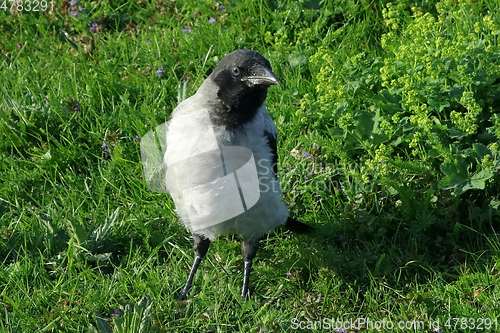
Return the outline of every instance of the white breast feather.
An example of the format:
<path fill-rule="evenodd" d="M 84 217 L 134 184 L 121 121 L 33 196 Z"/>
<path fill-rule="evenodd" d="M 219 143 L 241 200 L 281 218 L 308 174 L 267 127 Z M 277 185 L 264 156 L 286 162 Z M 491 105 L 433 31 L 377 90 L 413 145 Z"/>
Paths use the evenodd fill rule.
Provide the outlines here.
<path fill-rule="evenodd" d="M 186 228 L 190 231 L 213 240 L 217 235 L 232 234 L 240 234 L 245 238 L 258 237 L 285 223 L 288 217 L 288 210 L 281 200 L 281 189 L 272 172 L 272 153 L 262 129 L 272 134 L 276 135 L 276 128 L 265 107 L 261 106 L 253 120 L 234 132 L 225 131 L 222 127 L 213 126 L 206 117 L 207 113 L 199 112 L 205 106 L 200 104 L 196 108 L 196 95 L 182 103 L 174 110 L 172 118 L 169 122 L 167 134 L 167 149 L 164 159 L 164 164 L 172 165 L 184 157 L 192 156 L 224 146 L 243 146 L 248 148 L 252 151 L 259 177 L 260 197 L 256 204 L 249 209 L 230 219 L 212 226 L 204 227 L 195 219 L 191 218 L 194 210 L 201 216 L 223 216 L 231 213 L 231 210 L 240 209 L 233 202 L 222 206 L 220 202 L 227 202 L 220 190 L 225 183 L 219 180 L 219 184 L 214 183 L 212 187 L 203 186 L 193 189 L 188 193 L 189 197 L 184 197 L 179 191 L 175 191 L 176 186 L 171 179 L 167 184 L 175 204 L 177 212 Z M 209 178 L 214 177 L 218 172 L 216 167 L 210 168 L 210 160 L 203 163 L 197 161 L 196 165 L 191 165 L 192 176 L 202 173 Z M 207 197 L 202 194 L 208 190 L 212 195 Z M 236 190 L 232 197 L 240 197 Z"/>

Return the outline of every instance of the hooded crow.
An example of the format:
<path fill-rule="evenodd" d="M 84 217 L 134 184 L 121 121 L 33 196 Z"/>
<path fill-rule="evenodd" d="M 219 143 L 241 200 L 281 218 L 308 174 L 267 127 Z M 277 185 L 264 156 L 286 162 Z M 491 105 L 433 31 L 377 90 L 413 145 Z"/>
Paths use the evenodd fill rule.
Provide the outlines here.
<path fill-rule="evenodd" d="M 268 88 L 280 82 L 273 72 L 269 61 L 259 53 L 249 50 L 236 50 L 222 59 L 194 95 L 180 103 L 173 111 L 167 125 L 166 140 L 166 150 L 163 161 L 166 168 L 165 184 L 175 203 L 176 211 L 185 227 L 193 234 L 195 259 L 187 281 L 179 297 L 180 301 L 186 299 L 193 282 L 193 278 L 212 241 L 219 235 L 236 234 L 243 236 L 242 251 L 244 263 L 244 276 L 241 297 L 247 297 L 251 265 L 257 251 L 260 237 L 282 224 L 294 232 L 303 233 L 310 231 L 312 227 L 290 218 L 288 210 L 281 199 L 281 191 L 277 176 L 277 129 L 265 106 Z"/>

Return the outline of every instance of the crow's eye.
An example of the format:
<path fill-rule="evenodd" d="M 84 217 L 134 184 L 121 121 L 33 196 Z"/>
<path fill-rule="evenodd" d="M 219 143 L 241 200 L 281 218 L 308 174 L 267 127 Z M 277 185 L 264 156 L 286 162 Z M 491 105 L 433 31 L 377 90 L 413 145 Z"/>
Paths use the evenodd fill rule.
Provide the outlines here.
<path fill-rule="evenodd" d="M 238 76 L 240 73 L 240 71 L 238 67 L 233 67 L 232 69 L 232 73 L 234 76 Z"/>

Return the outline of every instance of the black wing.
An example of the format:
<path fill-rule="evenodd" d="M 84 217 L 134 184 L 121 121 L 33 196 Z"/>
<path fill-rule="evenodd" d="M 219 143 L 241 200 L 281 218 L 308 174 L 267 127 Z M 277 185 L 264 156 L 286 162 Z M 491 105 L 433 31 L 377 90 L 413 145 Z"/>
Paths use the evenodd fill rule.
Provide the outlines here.
<path fill-rule="evenodd" d="M 272 171 L 274 176 L 277 177 L 278 167 L 278 162 L 277 141 L 277 136 L 271 133 L 272 132 L 264 131 L 264 134 L 268 140 L 268 143 L 272 153 Z"/>

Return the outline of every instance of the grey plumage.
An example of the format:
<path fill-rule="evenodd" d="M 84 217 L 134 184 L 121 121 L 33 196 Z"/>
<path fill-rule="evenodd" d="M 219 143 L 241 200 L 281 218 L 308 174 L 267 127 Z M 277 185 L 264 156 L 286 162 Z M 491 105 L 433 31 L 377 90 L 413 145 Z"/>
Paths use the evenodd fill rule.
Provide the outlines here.
<path fill-rule="evenodd" d="M 276 128 L 265 107 L 268 87 L 278 84 L 278 79 L 272 71 L 269 61 L 257 52 L 246 50 L 237 50 L 224 57 L 194 95 L 182 102 L 172 113 L 166 136 L 167 148 L 163 163 L 168 166 L 166 181 L 181 221 L 194 237 L 195 260 L 188 279 L 179 299 L 185 299 L 191 287 L 195 273 L 210 244 L 218 235 L 237 234 L 243 236 L 242 251 L 245 267 L 242 297 L 247 295 L 251 264 L 257 251 L 260 236 L 281 225 L 287 225 L 296 232 L 308 231 L 310 227 L 288 217 L 288 210 L 281 200 L 281 191 L 277 176 L 277 133 Z M 256 180 L 254 185 L 248 175 L 241 172 L 244 168 L 255 169 Z M 238 157 L 234 159 L 229 158 L 234 151 Z"/>

